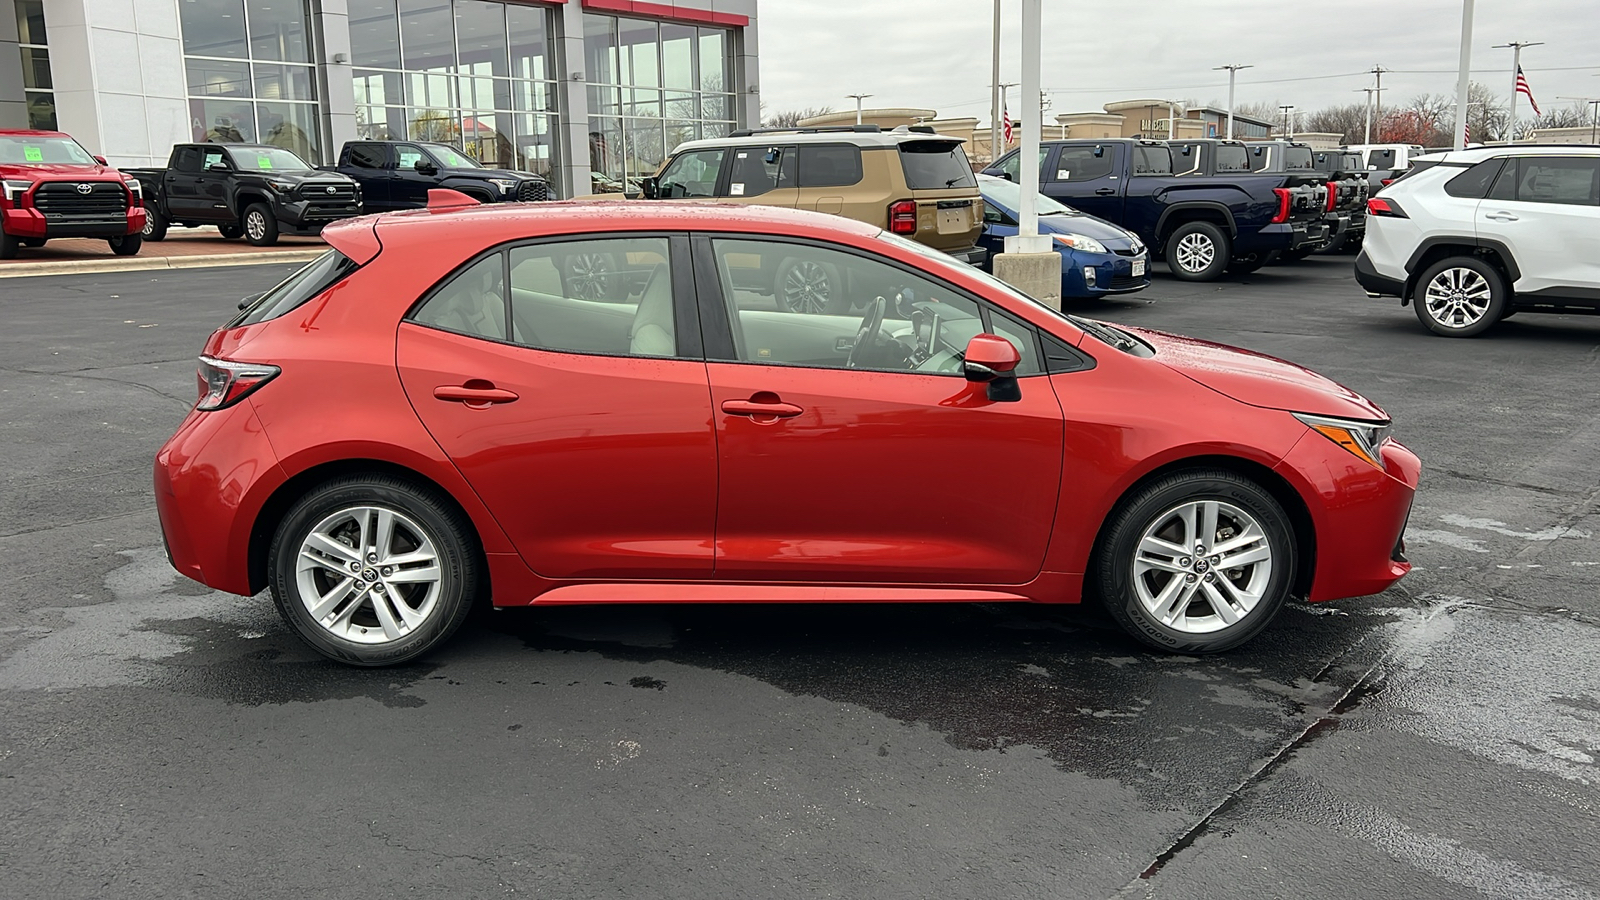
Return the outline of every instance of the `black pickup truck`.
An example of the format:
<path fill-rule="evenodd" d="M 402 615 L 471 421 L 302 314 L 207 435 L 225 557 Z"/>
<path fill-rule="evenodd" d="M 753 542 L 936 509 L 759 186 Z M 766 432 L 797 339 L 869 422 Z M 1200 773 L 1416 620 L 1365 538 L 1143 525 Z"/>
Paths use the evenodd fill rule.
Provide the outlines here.
<path fill-rule="evenodd" d="M 123 169 L 124 174 L 135 177 L 142 186 L 147 212 L 144 239 L 162 241 L 169 226 L 216 225 L 226 239 L 246 238 L 252 245 L 273 245 L 280 234 L 315 235 L 330 222 L 363 214 L 361 190 L 352 179 L 336 173 L 315 170 L 291 151 L 270 145 L 201 143 L 175 145 L 166 169 Z"/>
<path fill-rule="evenodd" d="M 1331 253 L 1359 249 L 1364 237 L 1366 205 L 1370 190 L 1370 182 L 1362 154 L 1356 151 L 1340 150 L 1318 150 L 1314 156 L 1314 167 L 1328 179 L 1326 183 L 1330 192 L 1329 213 L 1333 220 L 1328 242 L 1319 252 Z"/>
<path fill-rule="evenodd" d="M 1174 173 L 1173 154 L 1166 142 L 1134 139 L 1046 141 L 1041 143 L 1041 192 L 1063 203 L 1136 233 L 1147 245 L 1163 254 L 1174 277 L 1194 281 L 1212 281 L 1228 271 L 1243 275 L 1267 263 L 1275 253 L 1320 244 L 1324 237 L 1325 188 L 1313 177 L 1220 171 Z M 1016 181 L 1018 160 L 1014 150 L 984 171 Z"/>
<path fill-rule="evenodd" d="M 434 188 L 452 189 L 472 197 L 482 203 L 514 201 L 543 201 L 551 199 L 550 185 L 544 178 L 532 173 L 485 167 L 448 144 L 414 141 L 352 141 L 343 145 L 338 165 L 321 168 L 348 176 L 360 184 L 367 211 L 373 212 L 426 207 L 428 190 Z"/>

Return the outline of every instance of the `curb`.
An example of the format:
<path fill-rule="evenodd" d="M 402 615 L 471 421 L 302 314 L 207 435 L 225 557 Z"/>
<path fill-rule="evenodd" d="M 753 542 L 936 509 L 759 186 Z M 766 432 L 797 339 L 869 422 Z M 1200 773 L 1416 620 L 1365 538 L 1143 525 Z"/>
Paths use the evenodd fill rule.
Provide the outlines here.
<path fill-rule="evenodd" d="M 0 265 L 0 278 L 12 278 L 70 274 L 159 270 L 299 262 L 310 262 L 326 252 L 326 248 L 303 250 L 224 254 L 183 257 L 166 257 L 45 261 Z"/>

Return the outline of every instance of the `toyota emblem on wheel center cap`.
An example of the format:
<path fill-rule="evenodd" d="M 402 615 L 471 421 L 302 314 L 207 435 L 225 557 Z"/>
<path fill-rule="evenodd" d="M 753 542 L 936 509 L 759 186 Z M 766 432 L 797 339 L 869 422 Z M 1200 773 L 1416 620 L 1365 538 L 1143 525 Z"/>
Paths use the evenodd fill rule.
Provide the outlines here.
<path fill-rule="evenodd" d="M 81 194 L 90 194 L 93 190 L 93 185 L 90 183 L 78 183 L 76 187 L 77 192 Z"/>

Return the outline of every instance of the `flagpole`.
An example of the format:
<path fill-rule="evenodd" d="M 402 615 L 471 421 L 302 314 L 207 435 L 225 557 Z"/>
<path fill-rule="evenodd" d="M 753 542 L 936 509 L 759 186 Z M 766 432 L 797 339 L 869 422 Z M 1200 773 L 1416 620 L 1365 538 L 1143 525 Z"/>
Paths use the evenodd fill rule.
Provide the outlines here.
<path fill-rule="evenodd" d="M 1507 135 L 1507 143 L 1515 143 L 1515 128 L 1517 119 L 1516 100 L 1520 70 L 1520 52 L 1522 48 L 1541 45 L 1545 42 L 1524 42 L 1514 41 L 1504 45 L 1494 45 L 1493 49 L 1502 49 L 1509 48 L 1514 50 L 1511 73 L 1512 85 L 1509 105 Z"/>
<path fill-rule="evenodd" d="M 1455 150 L 1465 150 L 1468 107 L 1472 29 L 1473 25 L 1474 0 L 1463 0 L 1463 5 L 1459 59 L 1457 110 L 1457 119 L 1453 144 Z"/>
<path fill-rule="evenodd" d="M 1002 152 L 999 145 L 1001 104 L 1000 67 L 1000 46 L 1001 12 L 1000 0 L 993 0 L 992 73 L 990 164 L 997 162 Z"/>

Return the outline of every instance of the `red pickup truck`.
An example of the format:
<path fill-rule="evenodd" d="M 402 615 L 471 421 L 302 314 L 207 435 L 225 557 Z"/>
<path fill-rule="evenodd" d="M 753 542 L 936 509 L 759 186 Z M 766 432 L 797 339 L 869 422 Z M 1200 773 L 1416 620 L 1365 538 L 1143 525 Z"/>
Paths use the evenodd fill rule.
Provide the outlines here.
<path fill-rule="evenodd" d="M 0 259 L 15 258 L 20 247 L 41 247 L 51 238 L 80 237 L 104 237 L 116 255 L 134 255 L 140 250 L 145 218 L 141 186 L 87 151 L 69 135 L 57 132 L 24 130 L 0 130 L 0 251 Z"/>

